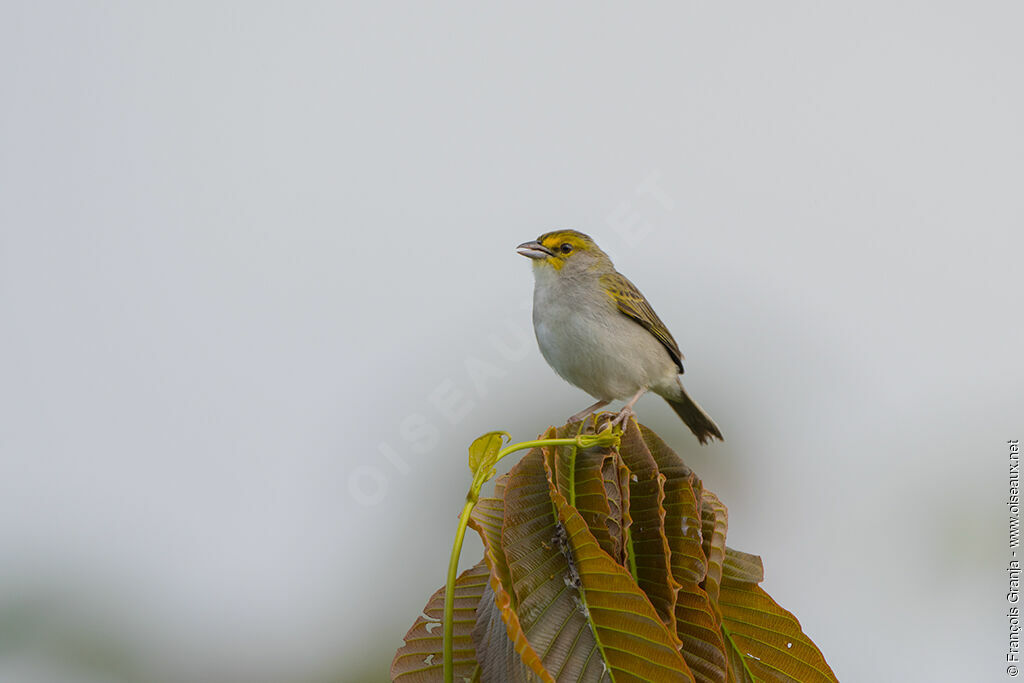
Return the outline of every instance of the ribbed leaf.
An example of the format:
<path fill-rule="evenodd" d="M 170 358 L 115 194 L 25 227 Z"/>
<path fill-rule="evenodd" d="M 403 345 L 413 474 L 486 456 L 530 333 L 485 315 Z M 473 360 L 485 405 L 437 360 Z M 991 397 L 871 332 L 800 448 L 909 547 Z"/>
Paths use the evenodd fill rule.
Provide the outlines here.
<path fill-rule="evenodd" d="M 527 639 L 508 593 L 492 571 L 476 613 L 476 624 L 472 631 L 472 640 L 479 664 L 480 681 L 516 681 L 539 680 L 545 683 L 554 683 L 554 678 L 544 667 L 538 655 Z M 488 564 L 493 561 L 493 553 L 487 552 Z"/>
<path fill-rule="evenodd" d="M 701 546 L 700 481 L 675 453 L 654 432 L 639 424 L 640 433 L 658 469 L 666 478 L 665 490 L 666 496 L 666 535 L 669 539 L 673 554 L 672 559 L 673 574 L 695 583 L 702 581 L 706 573 L 706 558 Z"/>
<path fill-rule="evenodd" d="M 531 450 L 508 474 L 496 480 L 494 496 L 479 499 L 469 521 L 484 541 L 486 559 L 457 579 L 454 618 L 455 680 L 478 682 L 572 681 L 578 683 L 639 680 L 756 683 L 763 681 L 836 681 L 835 676 L 794 616 L 778 605 L 757 585 L 765 575 L 760 557 L 726 547 L 728 509 L 657 435 L 630 419 L 624 426 L 620 446 L 580 449 L 569 446 Z M 437 591 L 410 630 L 392 665 L 392 677 L 399 681 L 440 681 L 444 589 Z M 470 449 L 471 462 L 482 474 L 502 446 L 499 432 L 479 438 Z M 610 417 L 606 413 L 579 423 L 548 430 L 542 438 L 563 438 L 595 433 Z"/>
<path fill-rule="evenodd" d="M 707 566 L 701 543 L 701 520 L 698 494 L 694 489 L 701 490 L 700 483 L 696 476 L 660 438 L 644 426 L 639 425 L 640 432 L 659 470 L 666 478 L 665 485 L 666 535 L 671 551 L 671 567 L 673 576 L 680 585 L 675 610 L 678 636 L 683 645 L 682 652 L 697 681 L 701 683 L 721 683 L 727 680 L 727 665 L 724 642 L 718 618 L 707 594 L 699 584 L 705 578 Z"/>
<path fill-rule="evenodd" d="M 564 534 L 556 523 L 541 451 L 535 449 L 527 454 L 509 473 L 504 492 L 504 521 L 501 537 L 503 550 L 507 561 L 520 624 L 534 651 L 538 654 L 545 670 L 559 681 L 599 681 L 603 679 L 603 666 L 591 627 L 581 608 L 581 602 L 564 548 Z"/>
<path fill-rule="evenodd" d="M 486 587 L 477 611 L 477 622 L 472 634 L 477 654 L 479 681 L 497 681 L 515 683 L 540 680 L 549 682 L 553 680 L 547 672 L 542 670 L 540 674 L 526 665 L 522 653 L 526 651 L 520 638 L 515 642 L 510 639 L 507 625 L 512 617 L 519 634 L 518 619 L 509 613 L 507 600 L 500 597 L 495 593 L 490 582 Z M 535 654 L 530 659 L 535 663 L 539 661 Z"/>
<path fill-rule="evenodd" d="M 674 577 L 671 566 L 671 549 L 666 535 L 665 476 L 659 472 L 655 461 L 643 440 L 635 420 L 629 419 L 623 433 L 619 453 L 630 472 L 630 516 L 633 521 L 628 534 L 636 564 L 637 584 L 647 595 L 674 639 L 677 631 L 675 609 L 680 585 Z"/>
<path fill-rule="evenodd" d="M 574 446 L 562 446 L 542 449 L 545 458 L 551 458 L 556 451 L 559 455 L 555 463 L 555 480 L 566 499 L 574 496 L 573 490 L 574 482 L 573 474 L 576 457 L 579 449 Z M 586 422 L 579 424 L 568 424 L 558 428 L 550 427 L 540 438 L 544 439 L 567 438 L 572 438 L 583 432 L 586 427 Z"/>
<path fill-rule="evenodd" d="M 418 617 L 404 638 L 406 644 L 397 651 L 391 669 L 392 680 L 404 683 L 422 683 L 440 681 L 442 677 L 443 630 L 442 625 L 445 591 L 444 586 L 434 593 L 423 610 L 424 614 Z M 459 681 L 471 679 L 477 666 L 472 639 L 472 633 L 476 620 L 476 610 L 488 581 L 489 571 L 485 563 L 481 562 L 460 575 L 456 581 L 453 621 L 454 629 L 454 678 Z"/>
<path fill-rule="evenodd" d="M 728 664 L 728 672 L 727 683 L 754 683 L 753 675 L 746 666 L 744 662 L 744 656 L 730 643 L 726 648 L 726 653 Z M 787 681 L 787 678 L 780 677 L 780 681 Z"/>
<path fill-rule="evenodd" d="M 679 650 L 674 634 L 666 629 L 659 615 L 643 591 L 639 589 L 628 571 L 604 552 L 580 515 L 557 490 L 551 471 L 550 492 L 566 534 L 566 548 L 574 569 L 582 600 L 582 608 L 589 619 L 604 661 L 614 681 L 635 680 L 658 682 L 675 680 L 694 681 L 693 676 Z"/>
<path fill-rule="evenodd" d="M 723 573 L 726 549 L 725 543 L 728 524 L 728 512 L 726 507 L 713 492 L 705 490 L 702 493 L 702 547 L 707 560 L 707 573 L 703 586 L 713 605 L 718 601 Z"/>
<path fill-rule="evenodd" d="M 530 669 L 541 681 L 554 681 L 552 675 L 545 669 L 540 657 L 529 641 L 519 619 L 511 575 L 501 541 L 501 536 L 504 520 L 504 501 L 500 498 L 481 498 L 472 512 L 469 525 L 478 531 L 484 543 L 486 565 L 490 570 L 489 585 L 483 596 L 477 615 L 477 624 L 472 634 L 481 667 L 481 680 L 518 680 L 519 668 Z M 507 474 L 495 483 L 495 492 L 503 495 L 507 479 Z M 513 659 L 518 663 L 512 667 Z"/>
<path fill-rule="evenodd" d="M 629 513 L 629 472 L 614 449 L 607 447 L 595 447 L 577 450 L 569 447 L 544 449 L 545 456 L 555 473 L 555 480 L 560 492 L 576 507 L 603 549 L 621 564 L 626 563 L 626 534 L 631 521 Z M 556 438 L 573 437 L 580 433 L 595 434 L 594 418 L 588 418 L 583 423 L 559 428 L 555 434 Z M 574 464 L 574 477 L 569 477 L 570 464 Z"/>
<path fill-rule="evenodd" d="M 501 532 L 504 519 L 504 501 L 500 498 L 480 498 L 473 510 L 470 517 L 469 526 L 479 533 L 484 543 L 485 551 L 485 561 L 501 587 L 499 593 L 509 591 L 512 583 L 507 563 L 501 543 Z M 514 596 L 509 592 L 509 601 L 513 611 L 516 607 Z M 503 488 L 503 483 L 496 486 L 496 490 L 499 485 Z"/>
<path fill-rule="evenodd" d="M 478 437 L 468 448 L 469 453 L 468 462 L 470 470 L 475 473 L 484 463 L 491 463 L 502 447 L 505 438 L 509 437 L 508 432 L 494 431 Z M 490 479 L 494 473 L 494 467 L 489 465 L 486 479 Z"/>
<path fill-rule="evenodd" d="M 731 579 L 738 582 L 757 583 L 763 582 L 764 574 L 763 562 L 760 556 L 736 550 L 727 546 L 725 550 L 725 555 L 723 567 L 723 579 Z"/>
<path fill-rule="evenodd" d="M 803 683 L 838 682 L 819 650 L 803 632 L 797 619 L 779 605 L 757 584 L 726 578 L 722 581 L 719 603 L 723 617 L 722 627 L 730 652 L 730 662 L 737 662 L 743 669 L 736 672 L 736 680 L 767 681 L 796 681 Z"/>

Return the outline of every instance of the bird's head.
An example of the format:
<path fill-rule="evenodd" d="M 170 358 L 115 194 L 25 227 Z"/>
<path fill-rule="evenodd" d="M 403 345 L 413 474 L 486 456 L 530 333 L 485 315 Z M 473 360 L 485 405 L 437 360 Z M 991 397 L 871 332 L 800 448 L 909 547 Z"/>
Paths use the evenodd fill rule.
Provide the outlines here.
<path fill-rule="evenodd" d="M 586 270 L 593 268 L 611 267 L 610 259 L 588 235 L 574 230 L 564 229 L 545 233 L 533 241 L 520 244 L 516 249 L 519 254 L 534 260 L 535 269 L 550 267 L 556 272 Z"/>

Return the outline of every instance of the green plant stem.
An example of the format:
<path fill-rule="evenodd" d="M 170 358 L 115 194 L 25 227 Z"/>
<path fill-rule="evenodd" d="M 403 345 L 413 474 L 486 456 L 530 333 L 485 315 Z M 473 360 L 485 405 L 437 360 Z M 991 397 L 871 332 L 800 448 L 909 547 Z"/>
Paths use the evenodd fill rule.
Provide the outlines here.
<path fill-rule="evenodd" d="M 573 446 L 569 471 L 569 501 L 570 506 L 575 507 L 575 501 L 576 497 L 575 492 L 575 463 L 579 447 L 579 443 L 577 440 Z M 577 433 L 577 438 L 582 432 L 586 421 L 581 421 Z"/>
<path fill-rule="evenodd" d="M 496 463 L 511 453 L 528 448 L 551 446 L 576 445 L 578 442 L 577 437 L 571 438 L 559 438 L 553 439 L 528 441 L 510 445 L 500 451 L 494 462 Z"/>
<path fill-rule="evenodd" d="M 578 438 L 564 438 L 560 439 L 534 440 L 510 445 L 500 451 L 493 461 L 482 463 L 474 475 L 473 481 L 461 514 L 449 563 L 445 596 L 443 624 L 443 673 L 445 683 L 454 683 L 453 633 L 454 627 L 453 621 L 455 585 L 462 546 L 472 511 L 479 497 L 480 490 L 489 477 L 487 475 L 498 461 L 510 454 L 523 449 L 548 446 L 578 445 Z"/>
<path fill-rule="evenodd" d="M 444 608 L 444 637 L 443 641 L 444 671 L 444 678 L 447 683 L 453 683 L 453 619 L 455 586 L 462 547 L 471 512 L 476 502 L 476 498 L 468 496 L 462 512 L 457 530 L 448 569 Z"/>

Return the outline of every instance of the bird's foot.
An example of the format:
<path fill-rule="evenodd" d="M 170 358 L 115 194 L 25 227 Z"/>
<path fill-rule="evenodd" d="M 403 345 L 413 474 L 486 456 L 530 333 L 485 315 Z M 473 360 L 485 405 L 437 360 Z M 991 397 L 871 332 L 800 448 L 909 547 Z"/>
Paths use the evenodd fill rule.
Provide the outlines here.
<path fill-rule="evenodd" d="M 634 405 L 641 396 L 647 391 L 647 387 L 641 387 L 637 392 L 626 404 L 611 422 L 611 426 L 621 425 L 629 417 L 635 415 L 633 408 Z"/>
<path fill-rule="evenodd" d="M 621 410 L 620 410 L 616 417 L 612 419 L 611 424 L 613 427 L 618 425 L 622 425 L 628 417 L 635 415 L 635 414 L 631 406 L 626 406 Z"/>

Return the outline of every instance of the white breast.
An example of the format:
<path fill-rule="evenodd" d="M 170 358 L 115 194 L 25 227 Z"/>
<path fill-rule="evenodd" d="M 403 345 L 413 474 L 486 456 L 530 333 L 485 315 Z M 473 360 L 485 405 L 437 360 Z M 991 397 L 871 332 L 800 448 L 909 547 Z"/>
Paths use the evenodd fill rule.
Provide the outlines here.
<path fill-rule="evenodd" d="M 556 372 L 569 382 L 600 400 L 626 399 L 645 387 L 675 378 L 677 370 L 667 351 L 656 338 L 640 325 L 620 312 L 594 281 L 585 287 L 566 287 L 552 268 L 535 268 L 537 282 L 535 288 L 533 318 L 538 343 L 543 356 Z M 579 291 L 589 292 L 580 296 Z"/>

